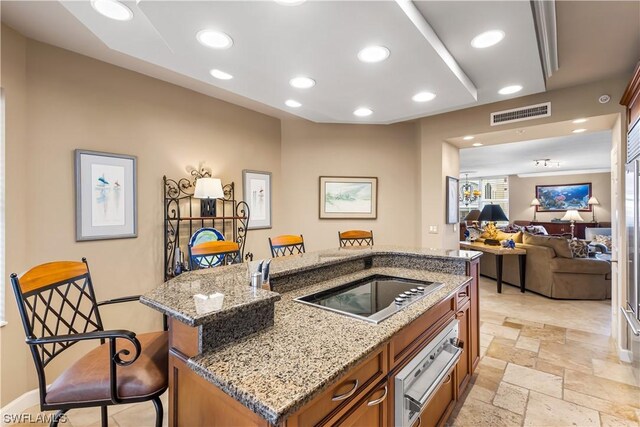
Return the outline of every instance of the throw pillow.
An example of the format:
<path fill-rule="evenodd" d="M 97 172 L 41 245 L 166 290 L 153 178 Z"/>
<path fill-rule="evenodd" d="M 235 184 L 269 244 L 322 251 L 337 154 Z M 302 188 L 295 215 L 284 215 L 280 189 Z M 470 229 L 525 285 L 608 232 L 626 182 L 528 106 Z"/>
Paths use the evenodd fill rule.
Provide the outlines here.
<path fill-rule="evenodd" d="M 592 242 L 604 244 L 607 248 L 609 252 L 612 250 L 612 236 L 602 235 L 595 235 Z"/>
<path fill-rule="evenodd" d="M 548 233 L 544 226 L 532 225 L 534 226 L 526 226 L 524 227 L 525 231 L 531 234 L 536 235 L 548 235 Z"/>
<path fill-rule="evenodd" d="M 588 244 L 586 241 L 575 238 L 569 241 L 569 245 L 574 258 L 588 258 Z"/>
<path fill-rule="evenodd" d="M 502 231 L 506 233 L 517 233 L 521 231 L 522 229 L 523 228 L 515 224 L 510 224 L 503 228 L 502 227 Z"/>
<path fill-rule="evenodd" d="M 569 245 L 569 241 L 562 237 L 543 236 L 530 234 L 525 232 L 523 238 L 523 243 L 531 245 L 548 247 L 553 249 L 558 257 L 569 258 L 573 258 L 573 254 Z"/>
<path fill-rule="evenodd" d="M 523 243 L 523 233 L 522 231 L 518 231 L 517 233 L 512 236 L 514 237 L 512 237 L 515 243 Z"/>

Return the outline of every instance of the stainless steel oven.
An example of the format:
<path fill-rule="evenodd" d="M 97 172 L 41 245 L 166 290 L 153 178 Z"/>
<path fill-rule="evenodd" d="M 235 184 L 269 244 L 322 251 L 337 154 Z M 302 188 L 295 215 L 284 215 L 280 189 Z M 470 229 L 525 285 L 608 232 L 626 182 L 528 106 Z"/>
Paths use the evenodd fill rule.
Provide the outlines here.
<path fill-rule="evenodd" d="M 454 320 L 421 351 L 396 375 L 394 380 L 395 386 L 395 426 L 408 427 L 412 425 L 426 406 L 447 374 L 458 361 L 463 350 L 457 346 L 459 334 L 458 320 Z"/>

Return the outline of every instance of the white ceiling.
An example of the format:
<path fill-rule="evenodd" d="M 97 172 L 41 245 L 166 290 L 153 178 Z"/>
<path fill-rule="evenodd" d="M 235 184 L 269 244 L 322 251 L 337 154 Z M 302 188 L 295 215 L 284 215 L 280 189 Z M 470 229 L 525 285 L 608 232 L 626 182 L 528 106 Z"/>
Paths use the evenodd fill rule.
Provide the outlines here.
<path fill-rule="evenodd" d="M 390 123 L 544 91 L 544 84 L 530 3 L 526 1 L 501 2 L 495 1 L 308 1 L 298 6 L 284 6 L 272 1 L 141 1 L 125 1 L 134 13 L 134 20 L 126 22 L 113 21 L 96 13 L 87 1 L 43 2 L 2 1 L 2 20 L 26 36 L 143 73 L 270 114 L 293 114 L 317 122 L 362 123 Z M 196 32 L 206 28 L 227 32 L 235 41 L 229 50 L 214 50 L 201 46 L 195 39 Z M 374 64 L 361 63 L 356 56 L 359 50 L 374 43 L 390 48 L 391 54 L 386 61 Z M 502 29 L 507 37 L 498 45 L 485 49 L 473 49 L 469 43 L 475 35 L 491 29 Z M 289 79 L 300 74 L 314 78 L 318 85 L 308 90 L 293 89 L 288 84 Z M 437 93 L 435 100 L 420 104 L 410 98 L 420 90 Z M 519 83 L 525 89 L 511 96 L 497 95 L 498 88 Z M 226 81 L 216 80 L 209 75 L 210 68 L 217 68 L 232 74 L 234 79 Z M 369 117 L 357 118 L 351 113 L 360 106 L 367 106 L 375 112 Z M 283 104 L 286 99 L 295 99 L 304 105 L 293 110 Z M 424 25 L 435 30 L 436 39 L 425 37 Z M 446 55 L 438 47 L 438 39 L 444 44 Z M 470 78 L 472 90 L 460 75 Z M 477 102 L 474 96 L 474 85 L 477 90 Z M 418 13 L 411 17 L 410 9 Z"/>
<path fill-rule="evenodd" d="M 460 149 L 460 169 L 462 177 L 465 172 L 469 172 L 469 177 L 479 177 L 541 173 L 546 174 L 560 174 L 573 173 L 602 172 L 610 170 L 611 130 L 597 132 L 495 145 L 473 148 Z M 553 162 L 560 162 L 560 167 L 544 168 L 534 166 L 534 159 L 549 159 Z"/>

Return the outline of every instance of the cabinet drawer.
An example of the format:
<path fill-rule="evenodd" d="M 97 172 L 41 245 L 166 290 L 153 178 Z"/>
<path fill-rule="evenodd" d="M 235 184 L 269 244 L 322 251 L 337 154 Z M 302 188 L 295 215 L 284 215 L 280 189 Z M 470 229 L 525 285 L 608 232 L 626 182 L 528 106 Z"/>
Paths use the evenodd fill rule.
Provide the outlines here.
<path fill-rule="evenodd" d="M 349 410 L 349 412 L 337 421 L 331 423 L 332 426 L 351 427 L 386 427 L 386 423 L 389 398 L 390 400 L 389 389 L 386 380 L 377 385 L 373 390 L 368 393 L 357 403 Z"/>
<path fill-rule="evenodd" d="M 444 320 L 452 317 L 455 311 L 455 298 L 452 297 L 439 303 L 403 329 L 391 339 L 392 368 L 394 367 L 421 345 L 424 339 L 433 334 L 441 327 Z"/>
<path fill-rule="evenodd" d="M 420 416 L 414 423 L 412 427 L 434 427 L 444 425 L 452 411 L 455 404 L 455 382 L 454 367 L 449 372 L 420 415 Z"/>
<path fill-rule="evenodd" d="M 458 309 L 462 306 L 470 299 L 471 285 L 472 284 L 468 283 L 457 290 L 456 297 L 457 305 Z"/>
<path fill-rule="evenodd" d="M 304 408 L 287 424 L 293 426 L 311 426 L 320 425 L 324 423 L 342 409 L 356 401 L 364 392 L 369 390 L 387 374 L 387 352 L 385 346 L 374 355 L 358 366 L 350 371 L 348 375 L 342 378 L 334 385 Z"/>

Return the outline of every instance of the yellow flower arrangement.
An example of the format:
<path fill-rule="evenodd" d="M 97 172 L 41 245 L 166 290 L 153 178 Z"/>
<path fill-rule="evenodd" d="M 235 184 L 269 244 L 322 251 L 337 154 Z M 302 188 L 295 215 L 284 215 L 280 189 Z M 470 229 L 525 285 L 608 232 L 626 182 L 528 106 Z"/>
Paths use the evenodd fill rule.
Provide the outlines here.
<path fill-rule="evenodd" d="M 490 222 L 485 226 L 484 233 L 486 235 L 488 239 L 493 239 L 493 240 L 497 239 L 498 233 L 498 231 L 495 225 L 495 223 L 491 222 Z"/>

